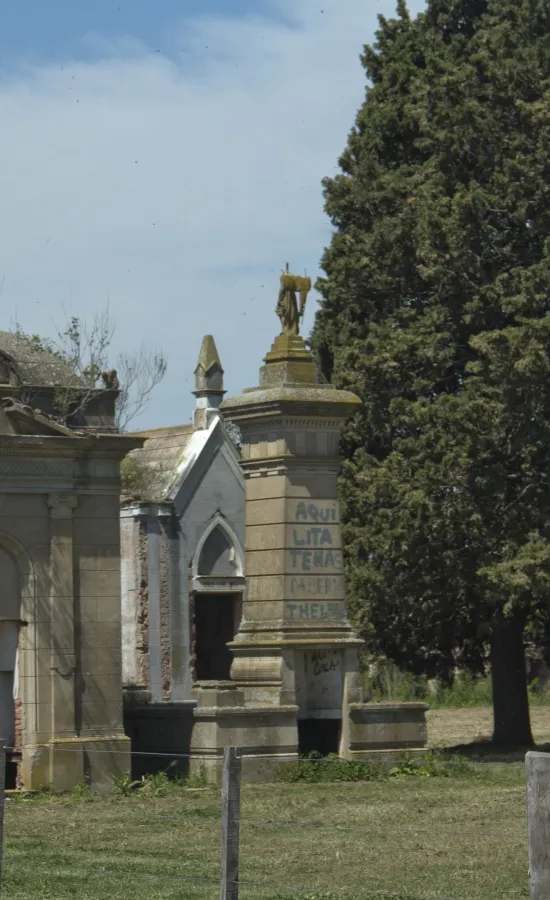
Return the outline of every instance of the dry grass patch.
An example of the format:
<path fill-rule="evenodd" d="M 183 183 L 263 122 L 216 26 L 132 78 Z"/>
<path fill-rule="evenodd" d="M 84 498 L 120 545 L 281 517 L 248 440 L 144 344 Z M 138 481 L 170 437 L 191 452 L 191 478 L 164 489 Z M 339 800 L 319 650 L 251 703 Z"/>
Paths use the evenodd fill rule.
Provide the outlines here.
<path fill-rule="evenodd" d="M 430 710 L 427 715 L 428 719 L 428 736 L 430 747 L 449 747 L 482 741 L 490 739 L 492 731 L 492 710 L 489 706 L 480 708 L 451 708 Z M 534 738 L 537 744 L 543 744 L 550 743 L 550 706 L 531 706 L 531 719 Z"/>

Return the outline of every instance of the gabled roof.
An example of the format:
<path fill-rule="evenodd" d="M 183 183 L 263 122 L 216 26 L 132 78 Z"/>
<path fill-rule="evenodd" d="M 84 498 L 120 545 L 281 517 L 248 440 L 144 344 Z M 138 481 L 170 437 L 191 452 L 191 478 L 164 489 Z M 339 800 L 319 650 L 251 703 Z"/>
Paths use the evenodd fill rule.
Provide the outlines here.
<path fill-rule="evenodd" d="M 173 503 L 178 514 L 190 497 L 217 453 L 221 454 L 238 479 L 244 483 L 244 478 L 238 462 L 238 452 L 232 441 L 218 412 L 218 408 L 223 394 L 223 371 L 213 336 L 207 334 L 203 339 L 197 367 L 195 371 L 196 387 L 194 392 L 197 402 L 193 424 L 137 432 L 135 436 L 145 438 L 144 447 L 129 454 L 129 459 L 145 467 L 143 472 L 136 472 L 136 491 L 127 490 L 134 500 L 143 503 Z M 122 504 L 127 505 L 127 496 Z"/>
<path fill-rule="evenodd" d="M 142 499 L 155 501 L 164 499 L 168 488 L 175 476 L 176 470 L 194 433 L 193 425 L 189 424 L 136 432 L 133 436 L 145 438 L 145 443 L 142 448 L 132 451 L 128 456 L 150 469 L 151 475 L 150 489 L 147 496 Z"/>
<path fill-rule="evenodd" d="M 80 381 L 70 366 L 51 351 L 44 349 L 27 337 L 14 332 L 0 331 L 0 356 L 11 362 L 19 380 L 25 384 L 50 387 L 71 385 L 76 386 Z"/>

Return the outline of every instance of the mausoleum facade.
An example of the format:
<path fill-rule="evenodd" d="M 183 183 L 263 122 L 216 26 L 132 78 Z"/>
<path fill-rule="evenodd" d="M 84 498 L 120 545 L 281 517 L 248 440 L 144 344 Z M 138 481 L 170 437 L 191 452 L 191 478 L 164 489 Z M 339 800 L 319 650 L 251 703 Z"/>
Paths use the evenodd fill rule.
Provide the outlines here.
<path fill-rule="evenodd" d="M 63 791 L 85 781 L 97 788 L 109 787 L 109 776 L 129 770 L 130 744 L 123 730 L 122 715 L 119 500 L 121 459 L 142 441 L 113 433 L 116 390 L 81 391 L 72 372 L 58 357 L 19 335 L 0 333 L 0 738 L 7 748 L 8 785 L 34 789 L 52 786 Z M 72 390 L 64 425 L 56 414 L 56 393 L 70 385 Z"/>

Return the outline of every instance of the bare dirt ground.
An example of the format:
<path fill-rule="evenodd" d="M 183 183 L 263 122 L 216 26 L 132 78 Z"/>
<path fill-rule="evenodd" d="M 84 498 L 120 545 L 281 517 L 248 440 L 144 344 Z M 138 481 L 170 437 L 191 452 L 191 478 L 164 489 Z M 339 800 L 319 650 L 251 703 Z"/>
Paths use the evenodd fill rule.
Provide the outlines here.
<path fill-rule="evenodd" d="M 428 739 L 430 747 L 444 747 L 461 745 L 480 742 L 490 739 L 492 728 L 492 708 L 463 708 L 455 709 L 449 708 L 432 710 L 428 712 Z M 537 744 L 550 744 L 550 706 L 536 706 L 531 708 L 531 719 L 533 736 Z"/>

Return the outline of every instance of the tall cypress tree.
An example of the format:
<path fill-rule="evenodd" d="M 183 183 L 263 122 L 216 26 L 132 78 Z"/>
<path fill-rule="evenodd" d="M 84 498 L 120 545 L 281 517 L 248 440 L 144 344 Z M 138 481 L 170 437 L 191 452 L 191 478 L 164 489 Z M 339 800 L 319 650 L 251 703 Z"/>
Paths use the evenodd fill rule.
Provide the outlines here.
<path fill-rule="evenodd" d="M 325 208 L 336 229 L 321 262 L 326 275 L 317 285 L 323 299 L 311 338 L 325 377 L 360 394 L 364 406 L 344 434 L 345 461 L 341 482 L 351 611 L 366 643 L 412 671 L 449 677 L 457 664 L 478 673 L 491 661 L 495 742 L 531 744 L 524 647 L 525 633 L 547 628 L 550 616 L 550 5 L 544 0 L 428 0 L 426 11 L 412 20 L 401 0 L 394 20 L 381 19 L 375 46 L 365 48 L 361 59 L 369 80 L 365 98 L 340 160 L 341 174 L 324 182 Z"/>

